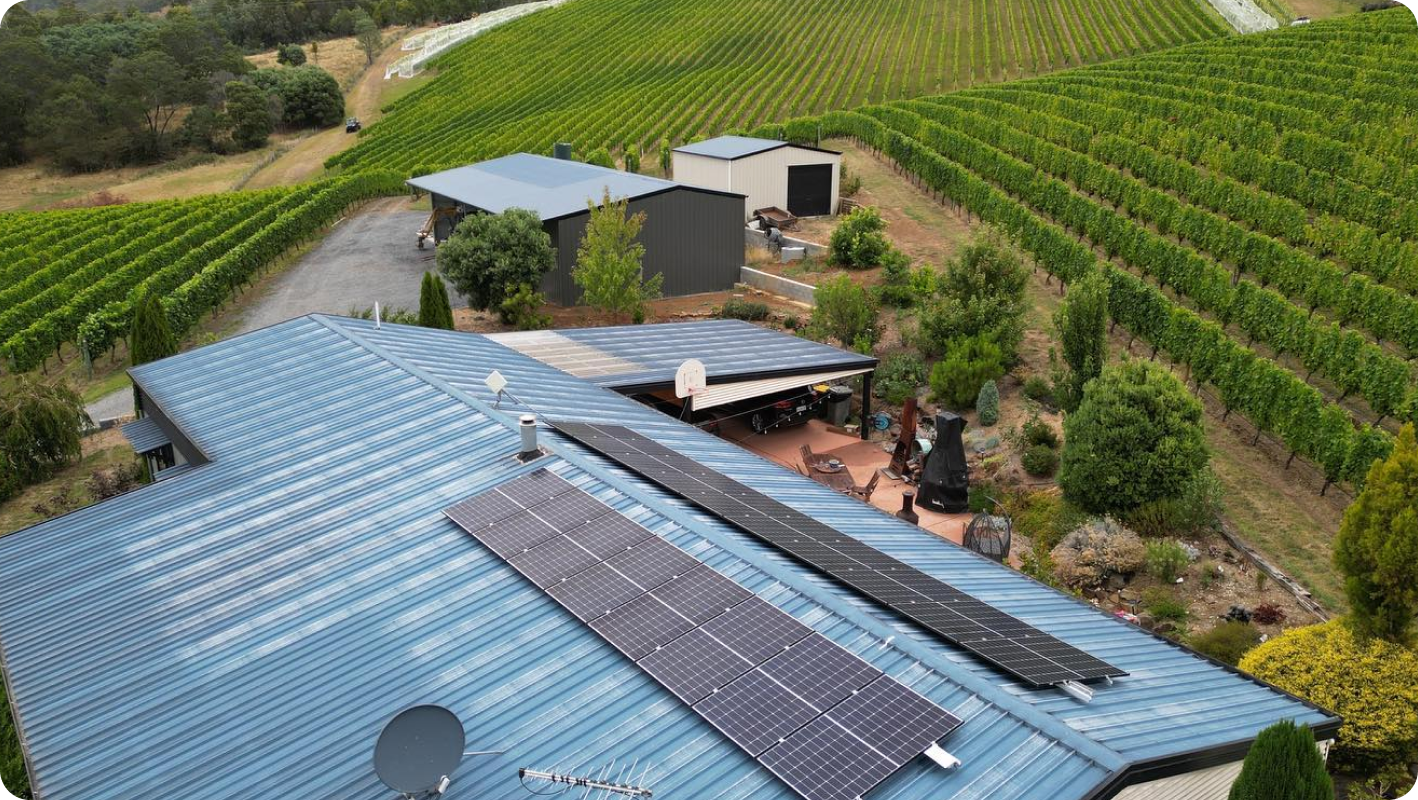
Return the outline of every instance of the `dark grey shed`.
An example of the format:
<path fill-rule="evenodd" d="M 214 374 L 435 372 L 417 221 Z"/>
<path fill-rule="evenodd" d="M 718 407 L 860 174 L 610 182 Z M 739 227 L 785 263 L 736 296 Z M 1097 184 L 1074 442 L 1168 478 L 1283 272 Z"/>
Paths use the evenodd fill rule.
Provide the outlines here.
<path fill-rule="evenodd" d="M 743 257 L 743 216 L 744 196 L 576 162 L 528 154 L 518 154 L 409 180 L 408 184 L 431 195 L 434 209 L 454 209 L 450 217 L 438 218 L 433 234 L 439 243 L 448 237 L 459 220 L 471 213 L 498 213 L 510 208 L 525 208 L 539 215 L 557 253 L 556 265 L 543 281 L 542 290 L 552 303 L 575 305 L 581 293 L 571 277 L 578 247 L 589 219 L 588 202 L 600 200 L 607 189 L 613 199 L 628 198 L 628 213 L 646 212 L 646 221 L 638 240 L 645 246 L 644 274 L 664 274 L 663 293 L 669 297 L 730 289 L 739 280 Z"/>

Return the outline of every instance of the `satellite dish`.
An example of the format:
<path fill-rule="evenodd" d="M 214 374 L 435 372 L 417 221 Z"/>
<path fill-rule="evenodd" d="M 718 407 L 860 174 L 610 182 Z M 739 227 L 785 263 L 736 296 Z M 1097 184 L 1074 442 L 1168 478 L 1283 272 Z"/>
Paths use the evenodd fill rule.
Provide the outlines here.
<path fill-rule="evenodd" d="M 698 394 L 705 390 L 707 382 L 706 370 L 702 362 L 697 359 L 688 359 L 681 364 L 677 370 L 675 381 L 675 389 L 677 398 L 683 398 Z"/>
<path fill-rule="evenodd" d="M 433 705 L 422 705 L 403 710 L 386 724 L 378 739 L 374 753 L 374 768 L 380 780 L 388 787 L 407 796 L 437 791 L 460 763 L 464 754 L 465 732 L 460 720 L 448 709 Z"/>

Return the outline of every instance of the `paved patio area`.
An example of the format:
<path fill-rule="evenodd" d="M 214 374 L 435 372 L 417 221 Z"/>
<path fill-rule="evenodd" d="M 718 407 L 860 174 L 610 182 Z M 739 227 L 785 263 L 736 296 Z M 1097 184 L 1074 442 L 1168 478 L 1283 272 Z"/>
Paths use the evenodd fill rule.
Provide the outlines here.
<path fill-rule="evenodd" d="M 744 424 L 736 420 L 725 421 L 720 430 L 721 436 L 788 468 L 804 473 L 800 452 L 804 444 L 810 445 L 814 453 L 826 454 L 841 461 L 851 473 L 859 485 L 867 483 L 874 471 L 889 465 L 890 455 L 879 441 L 863 441 L 856 437 L 834 431 L 824 421 L 813 419 L 805 425 L 772 431 L 761 435 L 755 434 Z M 958 544 L 962 542 L 965 528 L 972 514 L 940 514 L 917 506 L 920 527 Z M 871 498 L 872 504 L 887 513 L 894 514 L 901 509 L 903 491 L 915 488 L 899 480 L 893 481 L 883 474 Z"/>

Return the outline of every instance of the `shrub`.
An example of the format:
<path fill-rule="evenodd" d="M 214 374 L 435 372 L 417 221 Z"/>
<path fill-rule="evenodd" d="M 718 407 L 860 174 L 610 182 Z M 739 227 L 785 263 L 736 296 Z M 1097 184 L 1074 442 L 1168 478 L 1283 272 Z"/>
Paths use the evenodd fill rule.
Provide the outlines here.
<path fill-rule="evenodd" d="M 1261 732 L 1247 754 L 1240 774 L 1230 791 L 1228 800 L 1334 800 L 1334 787 L 1312 733 L 1305 727 L 1288 720 L 1276 724 Z"/>
<path fill-rule="evenodd" d="M 1046 405 L 1051 403 L 1053 398 L 1048 381 L 1038 375 L 1031 375 L 1023 382 L 1022 393 L 1025 398 Z"/>
<path fill-rule="evenodd" d="M 1057 468 L 1059 459 L 1058 453 L 1053 449 L 1044 445 L 1034 445 L 1027 448 L 1021 457 L 1021 465 L 1029 475 L 1042 478 L 1052 476 Z"/>
<path fill-rule="evenodd" d="M 731 298 L 718 309 L 718 316 L 722 318 L 752 321 L 759 321 L 767 319 L 770 312 L 769 308 L 765 303 L 749 301 L 738 298 Z"/>
<path fill-rule="evenodd" d="M 920 387 L 926 380 L 926 368 L 921 358 L 913 353 L 902 353 L 886 356 L 879 365 L 874 376 L 874 391 L 889 403 L 895 405 L 902 405 L 911 397 L 916 396 Z"/>
<path fill-rule="evenodd" d="M 1050 448 L 1057 448 L 1059 444 L 1058 434 L 1054 427 L 1035 414 L 1030 417 L 1021 428 L 1021 433 L 1027 446 L 1044 446 Z"/>
<path fill-rule="evenodd" d="M 505 298 L 508 288 L 523 285 L 540 286 L 543 276 L 554 266 L 555 254 L 549 235 L 544 232 L 539 214 L 523 209 L 509 209 L 499 214 L 476 214 L 466 217 L 436 252 L 438 268 L 473 309 L 484 311 L 497 309 Z"/>
<path fill-rule="evenodd" d="M 1060 395 L 1076 399 L 1081 398 L 1084 385 L 1100 373 L 1107 358 L 1108 296 L 1109 286 L 1101 273 L 1095 270 L 1084 278 L 1070 285 L 1066 298 L 1053 318 L 1059 336 L 1063 360 L 1067 366 L 1067 374 L 1060 379 L 1067 389 Z M 1075 409 L 1066 404 L 1065 408 L 1070 411 Z"/>
<path fill-rule="evenodd" d="M 1278 624 L 1284 621 L 1287 615 L 1282 608 L 1270 603 L 1262 603 L 1255 608 L 1252 612 L 1252 618 L 1256 623 L 1270 625 Z"/>
<path fill-rule="evenodd" d="M 1172 584 L 1185 571 L 1189 563 L 1189 558 L 1185 549 L 1175 541 L 1169 540 L 1151 541 L 1146 543 L 1146 564 L 1147 572 L 1165 583 Z"/>
<path fill-rule="evenodd" d="M 1413 424 L 1403 425 L 1389 457 L 1373 464 L 1361 495 L 1346 511 L 1335 545 L 1334 563 L 1346 576 L 1345 590 L 1353 611 L 1353 622 L 1361 634 L 1379 636 L 1399 644 L 1410 643 L 1418 606 L 1418 442 Z"/>
<path fill-rule="evenodd" d="M 394 307 L 381 304 L 379 308 L 379 319 L 384 323 L 392 324 L 419 325 L 419 315 L 415 312 L 403 307 Z M 349 317 L 365 320 L 373 320 L 375 315 L 375 309 L 373 305 L 362 309 L 352 307 L 347 313 Z"/>
<path fill-rule="evenodd" d="M 625 171 L 629 173 L 639 173 L 641 168 L 641 157 L 638 145 L 632 144 L 627 144 L 623 147 L 622 156 Z"/>
<path fill-rule="evenodd" d="M 998 423 L 1000 410 L 1000 397 L 997 385 L 994 380 L 987 380 L 981 387 L 976 399 L 975 407 L 978 413 L 979 423 L 984 426 L 992 426 Z"/>
<path fill-rule="evenodd" d="M 875 208 L 858 206 L 841 219 L 831 234 L 829 240 L 829 257 L 832 263 L 851 268 L 868 268 L 877 266 L 892 248 L 884 234 L 885 222 Z"/>
<path fill-rule="evenodd" d="M 947 351 L 944 358 L 935 364 L 930 376 L 930 385 L 936 400 L 956 409 L 964 408 L 974 401 L 985 381 L 996 379 L 1004 374 L 1004 355 L 998 346 L 986 337 L 971 337 L 956 341 Z"/>
<path fill-rule="evenodd" d="M 82 453 L 81 431 L 92 424 L 80 397 L 64 383 L 46 384 L 21 375 L 0 396 L 0 473 L 0 501 L 9 498 L 25 486 L 47 479 L 60 469 L 76 461 Z"/>
<path fill-rule="evenodd" d="M 668 177 L 671 173 L 673 148 L 668 138 L 662 137 L 659 142 L 658 149 L 658 156 L 660 169 L 663 175 Z"/>
<path fill-rule="evenodd" d="M 147 292 L 135 308 L 129 336 L 130 362 L 135 366 L 171 356 L 178 352 L 178 344 L 169 324 L 166 311 L 159 296 Z"/>
<path fill-rule="evenodd" d="M 550 327 L 553 319 L 550 315 L 541 313 L 540 309 L 546 304 L 546 298 L 541 292 L 535 291 L 528 283 L 514 287 L 508 287 L 505 298 L 500 304 L 498 309 L 499 315 L 504 324 L 510 325 L 519 330 L 538 330 Z"/>
<path fill-rule="evenodd" d="M 940 298 L 922 311 L 919 321 L 919 338 L 922 349 L 931 354 L 943 354 L 955 340 L 965 337 L 986 336 L 992 339 L 1004 354 L 1006 365 L 1014 361 L 1023 330 L 1024 290 L 1028 277 L 1020 252 L 998 232 L 987 231 L 966 246 L 959 256 L 948 263 L 936 281 Z"/>
<path fill-rule="evenodd" d="M 1157 537 L 1172 535 L 1194 535 L 1217 530 L 1221 511 L 1221 489 L 1220 482 L 1209 468 L 1203 468 L 1180 497 L 1159 499 L 1143 504 L 1126 515 L 1127 523 L 1144 536 Z"/>
<path fill-rule="evenodd" d="M 839 182 L 839 197 L 851 197 L 858 193 L 862 187 L 862 181 L 859 175 L 850 169 L 846 163 L 842 163 L 840 167 Z"/>
<path fill-rule="evenodd" d="M 1202 409 L 1198 400 L 1165 368 L 1147 361 L 1135 361 L 1109 366 L 1099 377 L 1088 383 L 1079 409 L 1064 420 L 1065 441 L 1059 481 L 1066 495 L 1089 511 L 1123 513 L 1158 499 L 1181 496 L 1210 459 L 1202 426 Z"/>
<path fill-rule="evenodd" d="M 1178 599 L 1174 593 L 1168 589 L 1155 587 L 1146 591 L 1143 596 L 1142 605 L 1155 620 L 1184 623 L 1190 618 L 1190 612 L 1186 605 Z"/>
<path fill-rule="evenodd" d="M 1418 762 L 1418 653 L 1378 638 L 1360 641 L 1343 619 L 1289 631 L 1254 649 L 1241 660 L 1240 668 L 1341 716 L 1344 721 L 1330 755 L 1331 768 L 1372 776 L 1392 766 Z"/>
<path fill-rule="evenodd" d="M 454 320 L 446 286 L 438 276 L 431 272 L 425 272 L 420 288 L 419 319 L 418 325 L 425 327 L 450 330 L 454 329 Z"/>
<path fill-rule="evenodd" d="M 911 308 L 927 301 L 936 291 L 937 273 L 928 265 L 923 265 L 915 270 L 911 270 L 909 257 L 897 250 L 891 249 L 882 257 L 883 277 L 882 282 L 877 288 L 878 298 L 883 305 L 899 308 Z"/>
<path fill-rule="evenodd" d="M 1067 585 L 1076 587 L 1100 585 L 1113 575 L 1131 575 L 1142 566 L 1145 552 L 1141 540 L 1136 534 L 1109 518 L 1094 518 L 1064 537 L 1051 553 L 1059 579 Z"/>
<path fill-rule="evenodd" d="M 1261 642 L 1261 633 L 1253 625 L 1236 621 L 1226 621 L 1206 633 L 1193 637 L 1190 641 L 1190 646 L 1198 652 L 1235 667 L 1242 657 Z"/>
<path fill-rule="evenodd" d="M 1011 499 L 1008 510 L 1017 530 L 1033 539 L 1036 546 L 1047 555 L 1069 532 L 1078 528 L 1088 521 L 1087 515 L 1065 500 L 1057 492 L 1046 490 L 1026 492 Z"/>
<path fill-rule="evenodd" d="M 821 338 L 832 338 L 846 346 L 853 346 L 864 340 L 874 345 L 879 335 L 877 328 L 878 307 L 866 289 L 858 285 L 844 274 L 819 283 L 815 291 L 815 304 L 810 323 L 815 335 Z"/>
<path fill-rule="evenodd" d="M 299 66 L 306 63 L 306 55 L 303 49 L 297 44 L 283 44 L 277 46 L 277 63 L 289 66 Z"/>
<path fill-rule="evenodd" d="M 589 152 L 586 157 L 585 163 L 596 166 L 614 169 L 615 163 L 606 147 L 598 147 Z"/>

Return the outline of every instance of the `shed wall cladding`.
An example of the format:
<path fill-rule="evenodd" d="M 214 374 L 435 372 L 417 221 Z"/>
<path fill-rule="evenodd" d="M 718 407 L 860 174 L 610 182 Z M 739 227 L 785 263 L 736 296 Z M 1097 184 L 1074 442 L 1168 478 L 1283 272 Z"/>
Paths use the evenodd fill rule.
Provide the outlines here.
<path fill-rule="evenodd" d="M 675 181 L 687 184 L 724 191 L 732 191 L 731 172 L 732 162 L 689 153 L 673 152 L 672 157 L 672 172 Z"/>
<path fill-rule="evenodd" d="M 628 213 L 646 212 L 646 220 L 638 239 L 645 247 L 643 265 L 646 277 L 661 272 L 664 276 L 662 292 L 667 297 L 731 289 L 738 280 L 744 257 L 740 198 L 682 189 L 674 190 L 634 200 L 628 204 Z M 542 290 L 550 301 L 562 305 L 576 305 L 582 292 L 571 277 L 577 250 L 590 215 L 579 215 L 548 223 L 557 252 L 557 266 L 543 279 Z"/>
<path fill-rule="evenodd" d="M 1128 787 L 1115 796 L 1116 800 L 1227 800 L 1232 785 L 1239 776 L 1242 765 L 1240 761 Z"/>
<path fill-rule="evenodd" d="M 792 211 L 788 206 L 788 174 L 790 166 L 830 163 L 832 167 L 830 213 L 835 213 L 838 207 L 838 191 L 840 176 L 840 156 L 791 146 L 782 147 L 729 162 L 732 168 L 731 191 L 747 195 L 744 218 L 749 219 L 755 209 L 776 206 Z"/>

